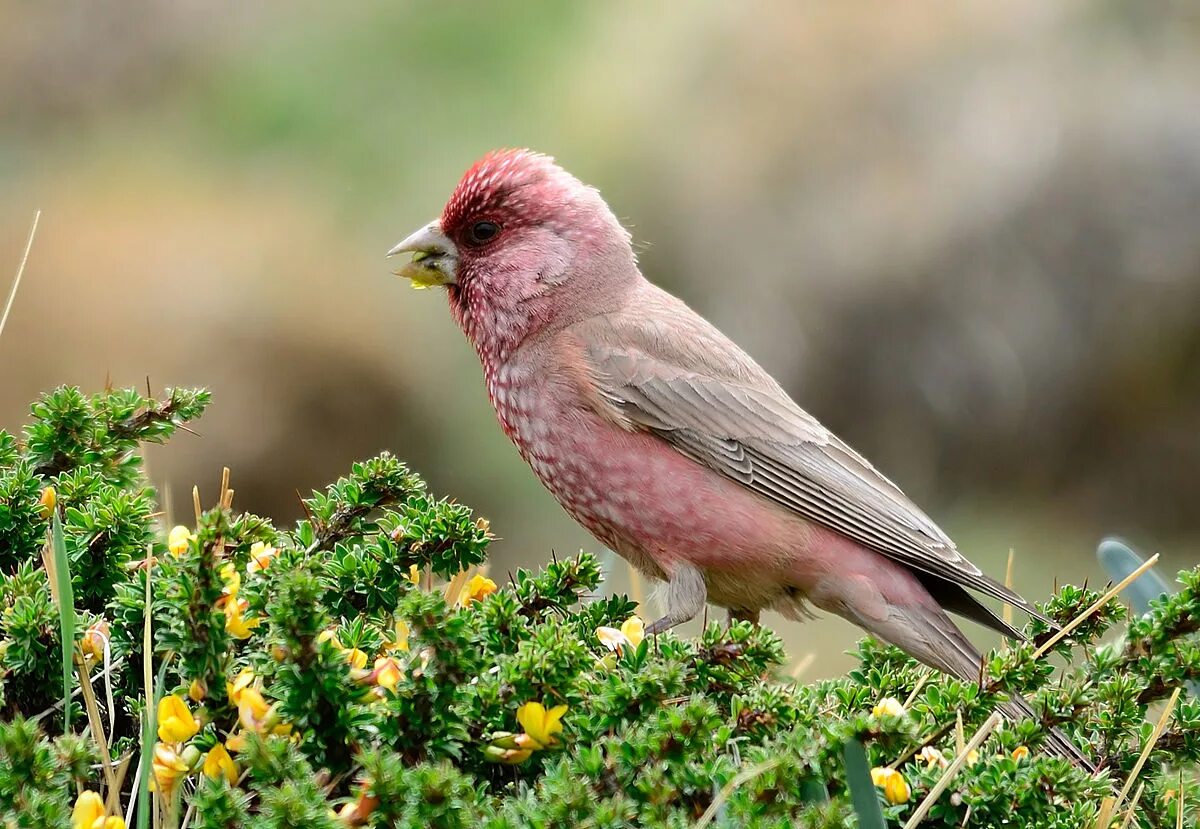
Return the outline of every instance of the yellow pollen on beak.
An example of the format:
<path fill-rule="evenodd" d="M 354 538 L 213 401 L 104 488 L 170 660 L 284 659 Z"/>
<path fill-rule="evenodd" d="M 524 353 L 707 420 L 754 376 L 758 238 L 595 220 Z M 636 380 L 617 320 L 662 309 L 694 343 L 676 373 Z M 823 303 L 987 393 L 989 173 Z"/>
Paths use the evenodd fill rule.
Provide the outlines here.
<path fill-rule="evenodd" d="M 418 251 L 413 254 L 411 261 L 394 271 L 395 274 L 409 280 L 415 289 L 424 289 L 445 284 L 447 280 L 445 274 L 439 269 L 422 264 L 426 260 L 430 259 L 433 255 L 430 251 Z"/>

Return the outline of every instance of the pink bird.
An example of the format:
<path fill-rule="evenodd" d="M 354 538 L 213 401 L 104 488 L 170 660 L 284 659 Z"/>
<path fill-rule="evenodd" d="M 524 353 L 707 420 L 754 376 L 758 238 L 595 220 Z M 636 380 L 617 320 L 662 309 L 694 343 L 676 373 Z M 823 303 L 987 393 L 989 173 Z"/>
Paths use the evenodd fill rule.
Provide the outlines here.
<path fill-rule="evenodd" d="M 963 557 L 948 536 L 891 481 L 793 401 L 780 385 L 746 353 L 680 300 L 643 278 L 628 234 L 595 188 L 585 185 L 544 156 L 525 149 L 489 153 L 466 172 L 437 219 L 396 245 L 388 255 L 413 255 L 396 273 L 421 286 L 445 285 L 452 315 L 478 353 L 499 423 L 538 478 L 575 520 L 646 575 L 666 582 L 666 615 L 647 626 L 653 634 L 694 618 L 708 602 L 727 608 L 731 617 L 756 621 L 764 608 L 798 619 L 809 615 L 808 605 L 837 614 L 940 671 L 971 681 L 979 675 L 981 655 L 946 614 L 948 610 L 1016 638 L 1021 636 L 970 593 L 975 590 L 1039 616 L 1035 607 Z M 1064 737 L 1052 734 L 1049 744 L 1059 752 L 1087 762 Z M 1009 707 L 1026 716 L 1029 708 L 1018 698 Z"/>

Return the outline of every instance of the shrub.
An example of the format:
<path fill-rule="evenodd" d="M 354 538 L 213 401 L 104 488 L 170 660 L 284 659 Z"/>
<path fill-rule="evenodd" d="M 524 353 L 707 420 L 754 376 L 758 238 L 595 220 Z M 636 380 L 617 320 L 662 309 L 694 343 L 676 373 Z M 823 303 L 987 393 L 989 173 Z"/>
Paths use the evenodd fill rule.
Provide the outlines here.
<path fill-rule="evenodd" d="M 643 637 L 631 600 L 601 594 L 601 567 L 587 552 L 496 584 L 482 573 L 490 536 L 487 523 L 456 502 L 430 496 L 420 478 L 387 453 L 353 467 L 348 475 L 304 502 L 307 516 L 289 531 L 232 508 L 232 493 L 174 530 L 157 525 L 158 500 L 141 472 L 138 444 L 165 439 L 209 403 L 204 392 L 175 390 L 158 402 L 124 390 L 92 396 L 64 387 L 36 402 L 22 439 L 0 431 L 0 807 L 8 827 L 76 825 L 115 827 L 126 813 L 148 826 L 153 808 L 166 826 L 243 827 L 867 826 L 904 824 L 1007 693 L 1030 698 L 1037 718 L 999 726 L 965 761 L 920 824 L 929 827 L 1092 827 L 1103 809 L 1140 827 L 1175 826 L 1180 810 L 1197 813 L 1194 767 L 1200 757 L 1200 702 L 1175 690 L 1200 676 L 1200 652 L 1195 645 L 1200 569 L 1181 573 L 1182 589 L 1128 624 L 1124 636 L 1099 646 L 1097 640 L 1126 614 L 1112 599 L 1052 649 L 1069 667 L 1058 672 L 1028 643 L 990 654 L 980 684 L 935 676 L 895 649 L 866 638 L 858 648 L 861 667 L 842 678 L 803 685 L 787 681 L 782 644 L 772 631 L 742 622 L 708 625 L 699 638 Z M 45 565 L 54 566 L 53 539 L 62 541 L 73 590 L 75 692 L 64 718 L 59 609 Z M 1091 750 L 1101 770 L 1093 775 L 1039 749 L 1052 726 Z M 1064 624 L 1100 598 L 1095 591 L 1066 586 L 1043 609 Z M 1147 711 L 1170 697 L 1161 730 Z M 1028 628 L 1034 643 L 1047 641 L 1046 625 Z"/>

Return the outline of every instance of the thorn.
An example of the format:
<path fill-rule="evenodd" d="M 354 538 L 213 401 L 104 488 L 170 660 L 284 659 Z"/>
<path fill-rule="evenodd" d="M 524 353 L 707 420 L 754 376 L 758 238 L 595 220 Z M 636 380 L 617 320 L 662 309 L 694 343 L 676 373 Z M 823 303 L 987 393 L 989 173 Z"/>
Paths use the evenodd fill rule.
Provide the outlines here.
<path fill-rule="evenodd" d="M 303 497 L 298 489 L 295 489 L 295 494 L 307 520 L 311 523 L 313 523 L 313 517 Z"/>
<path fill-rule="evenodd" d="M 148 374 L 145 377 L 147 396 L 150 400 L 154 400 L 154 395 L 151 388 L 150 378 Z"/>

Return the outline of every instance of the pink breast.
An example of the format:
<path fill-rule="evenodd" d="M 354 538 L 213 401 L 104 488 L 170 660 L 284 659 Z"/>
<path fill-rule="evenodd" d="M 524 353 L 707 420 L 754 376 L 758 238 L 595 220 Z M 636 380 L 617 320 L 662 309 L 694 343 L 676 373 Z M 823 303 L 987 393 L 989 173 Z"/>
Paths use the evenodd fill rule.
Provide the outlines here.
<path fill-rule="evenodd" d="M 806 533 L 808 525 L 729 480 L 679 454 L 670 445 L 649 433 L 625 431 L 588 409 L 565 403 L 545 384 L 524 384 L 513 372 L 502 369 L 487 384 L 502 426 L 539 479 L 575 519 L 607 545 L 625 553 L 632 547 L 667 570 L 671 561 L 683 559 L 703 568 L 728 569 L 782 565 Z"/>

